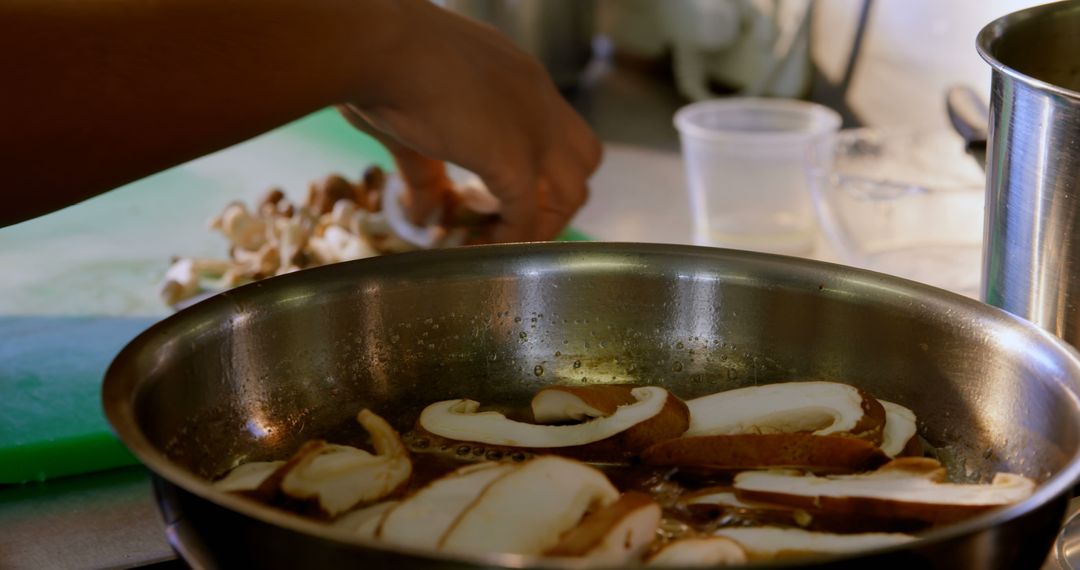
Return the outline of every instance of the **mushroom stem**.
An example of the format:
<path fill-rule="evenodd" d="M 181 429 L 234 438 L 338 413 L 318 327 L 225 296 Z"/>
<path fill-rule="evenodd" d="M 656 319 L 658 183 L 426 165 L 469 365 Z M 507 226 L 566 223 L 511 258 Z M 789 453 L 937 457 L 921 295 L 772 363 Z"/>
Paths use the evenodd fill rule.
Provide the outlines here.
<path fill-rule="evenodd" d="M 378 500 L 391 494 L 407 481 L 411 473 L 411 463 L 406 449 L 395 430 L 380 417 L 368 410 L 361 410 L 357 421 L 370 433 L 377 455 L 352 447 L 337 445 L 305 446 L 281 479 L 281 488 L 284 493 L 297 499 L 315 499 L 325 514 L 333 517 L 363 502 Z"/>
<path fill-rule="evenodd" d="M 601 472 L 578 462 L 554 456 L 547 456 L 532 460 L 503 475 L 486 487 L 472 504 L 458 518 L 440 541 L 439 548 L 446 551 L 460 553 L 490 552 L 524 554 L 539 554 L 554 546 L 562 534 L 576 526 L 586 512 L 613 503 L 620 494 Z"/>
<path fill-rule="evenodd" d="M 878 401 L 852 386 L 833 382 L 814 381 L 771 384 L 730 390 L 688 401 L 691 420 L 686 436 L 793 433 L 811 433 L 815 435 L 849 435 L 867 440 L 876 445 L 881 442 L 885 411 Z"/>

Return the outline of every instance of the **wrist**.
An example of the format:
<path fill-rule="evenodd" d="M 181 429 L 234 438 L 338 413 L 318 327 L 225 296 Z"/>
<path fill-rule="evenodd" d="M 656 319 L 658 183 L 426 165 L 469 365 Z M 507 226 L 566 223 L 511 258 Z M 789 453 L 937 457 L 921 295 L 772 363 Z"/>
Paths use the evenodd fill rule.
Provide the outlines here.
<path fill-rule="evenodd" d="M 345 7 L 343 15 L 348 25 L 335 27 L 344 29 L 343 36 L 336 43 L 339 52 L 333 55 L 337 60 L 340 78 L 341 100 L 337 103 L 350 103 L 361 107 L 389 103 L 387 92 L 391 83 L 401 77 L 408 77 L 410 65 L 406 54 L 410 51 L 410 38 L 416 40 L 416 34 L 407 33 L 411 29 L 416 29 L 427 16 L 425 10 L 440 10 L 427 0 L 329 0 Z"/>

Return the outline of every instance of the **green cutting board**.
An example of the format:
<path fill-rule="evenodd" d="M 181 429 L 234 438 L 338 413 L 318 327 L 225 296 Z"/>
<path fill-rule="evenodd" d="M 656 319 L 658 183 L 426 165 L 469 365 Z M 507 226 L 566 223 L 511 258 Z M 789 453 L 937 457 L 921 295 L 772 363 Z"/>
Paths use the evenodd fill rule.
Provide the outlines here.
<path fill-rule="evenodd" d="M 241 144 L 179 166 L 69 208 L 29 222 L 0 229 L 0 266 L 6 269 L 0 283 L 0 484 L 39 480 L 120 466 L 134 461 L 110 433 L 100 408 L 100 383 L 108 363 L 130 338 L 169 312 L 157 296 L 157 286 L 173 255 L 223 257 L 227 248 L 222 238 L 206 229 L 206 221 L 234 199 L 252 203 L 271 186 L 280 186 L 296 201 L 306 196 L 306 183 L 336 171 L 355 179 L 370 163 L 392 168 L 391 156 L 375 141 L 355 130 L 329 108 Z M 585 236 L 570 229 L 559 239 L 582 240 Z"/>
<path fill-rule="evenodd" d="M 0 483 L 21 483 L 134 463 L 134 459 L 109 431 L 99 404 L 101 380 L 109 363 L 124 345 L 156 320 L 151 318 L 99 317 L 17 317 L 0 317 L 0 471 Z"/>

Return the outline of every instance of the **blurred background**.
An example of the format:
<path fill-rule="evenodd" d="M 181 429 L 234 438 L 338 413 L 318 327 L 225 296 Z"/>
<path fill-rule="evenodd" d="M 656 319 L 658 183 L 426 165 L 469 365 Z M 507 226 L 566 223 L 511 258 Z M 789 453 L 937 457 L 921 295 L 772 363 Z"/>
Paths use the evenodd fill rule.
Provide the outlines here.
<path fill-rule="evenodd" d="M 691 216 L 673 114 L 694 100 L 739 96 L 798 98 L 823 104 L 841 114 L 844 128 L 871 127 L 887 134 L 900 128 L 900 137 L 927 136 L 950 147 L 933 154 L 939 164 L 899 170 L 961 170 L 953 176 L 978 187 L 981 172 L 964 158 L 962 139 L 953 137 L 944 104 L 947 87 L 966 84 L 984 97 L 988 93 L 990 70 L 975 52 L 975 33 L 992 19 L 1032 3 L 1019 0 L 635 0 L 439 0 L 445 7 L 495 25 L 543 62 L 566 95 L 606 142 L 606 160 L 592 183 L 592 198 L 571 225 L 580 235 L 605 240 L 692 243 Z M 226 246 L 221 237 L 206 230 L 206 221 L 234 199 L 251 203 L 274 185 L 299 200 L 308 183 L 336 171 L 354 179 L 369 164 L 391 165 L 387 154 L 372 141 L 348 128 L 332 111 L 324 111 L 248 142 L 151 177 L 50 216 L 0 230 L 0 263 L 15 270 L 0 284 L 0 314 L 166 314 L 168 310 L 157 297 L 157 287 L 173 256 L 222 257 Z M 808 256 L 873 266 L 856 257 L 839 255 L 825 238 Z M 895 145 L 903 155 L 911 144 Z"/>

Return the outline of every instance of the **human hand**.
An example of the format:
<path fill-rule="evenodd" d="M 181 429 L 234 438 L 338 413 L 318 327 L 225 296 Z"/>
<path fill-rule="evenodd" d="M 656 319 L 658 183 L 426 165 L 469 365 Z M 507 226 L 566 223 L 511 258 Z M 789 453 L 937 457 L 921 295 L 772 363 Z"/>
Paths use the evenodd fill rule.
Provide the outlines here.
<path fill-rule="evenodd" d="M 598 165 L 602 150 L 595 135 L 559 94 L 543 67 L 496 31 L 421 0 L 399 1 L 402 38 L 377 74 L 368 74 L 355 86 L 351 104 L 339 107 L 352 124 L 374 135 L 391 149 L 410 191 L 415 218 L 436 203 L 449 182 L 441 165 L 432 159 L 449 161 L 476 173 L 501 202 L 500 221 L 492 236 L 495 241 L 528 241 L 554 238 L 588 197 L 587 181 Z"/>

